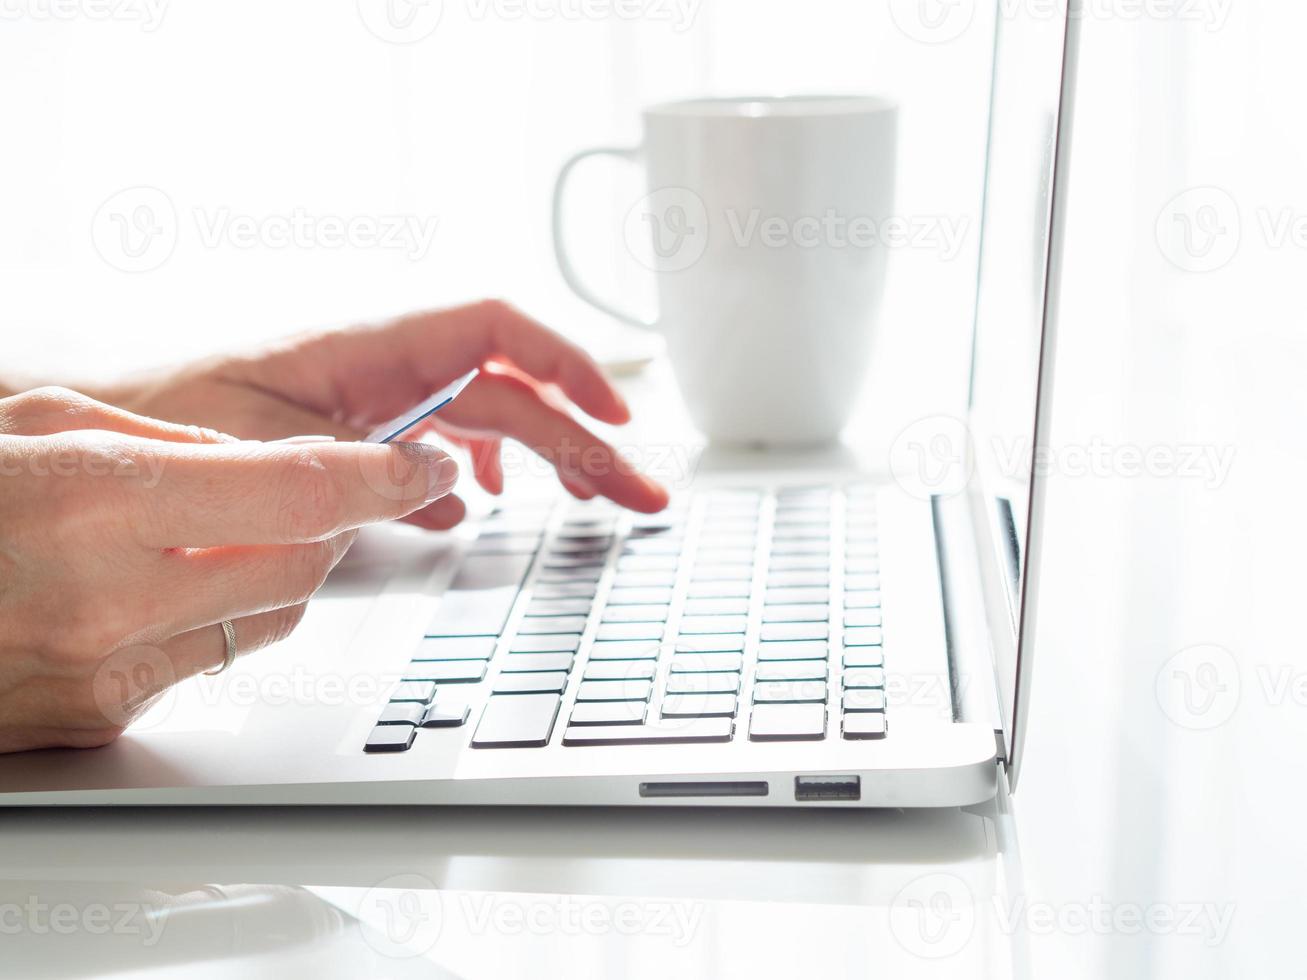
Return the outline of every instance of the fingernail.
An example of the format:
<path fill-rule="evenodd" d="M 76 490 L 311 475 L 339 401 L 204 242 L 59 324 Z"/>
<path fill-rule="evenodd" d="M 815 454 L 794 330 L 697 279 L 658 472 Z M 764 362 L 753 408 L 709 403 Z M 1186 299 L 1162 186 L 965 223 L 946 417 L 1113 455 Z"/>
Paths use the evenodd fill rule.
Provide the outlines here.
<path fill-rule="evenodd" d="M 401 454 L 412 463 L 426 467 L 428 472 L 428 489 L 424 499 L 427 504 L 448 494 L 457 481 L 459 470 L 457 463 L 438 447 L 427 443 L 417 442 L 402 442 L 390 444 Z"/>
<path fill-rule="evenodd" d="M 276 444 L 290 444 L 288 445 L 333 442 L 337 441 L 335 437 L 330 435 L 298 435 L 278 440 L 274 440 Z"/>

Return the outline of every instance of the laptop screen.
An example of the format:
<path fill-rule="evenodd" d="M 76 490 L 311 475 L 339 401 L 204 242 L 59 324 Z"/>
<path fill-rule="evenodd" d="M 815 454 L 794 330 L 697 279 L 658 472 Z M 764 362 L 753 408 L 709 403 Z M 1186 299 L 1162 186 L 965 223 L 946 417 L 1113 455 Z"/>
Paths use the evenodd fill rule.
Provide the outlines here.
<path fill-rule="evenodd" d="M 1012 735 L 1018 672 L 1017 641 L 1026 558 L 1034 457 L 1034 439 L 1049 248 L 1053 177 L 1066 29 L 1065 5 L 1013 4 L 997 3 L 995 48 L 972 363 L 969 424 L 975 461 L 973 511 L 978 519 L 996 669 L 1004 727 Z"/>

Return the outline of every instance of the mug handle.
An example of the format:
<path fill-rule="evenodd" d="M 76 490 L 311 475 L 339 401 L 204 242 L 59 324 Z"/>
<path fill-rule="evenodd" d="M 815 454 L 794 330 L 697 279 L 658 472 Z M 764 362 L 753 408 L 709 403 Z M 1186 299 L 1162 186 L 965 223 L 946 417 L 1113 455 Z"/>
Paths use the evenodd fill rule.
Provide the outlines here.
<path fill-rule="evenodd" d="M 597 295 L 586 286 L 577 273 L 567 253 L 563 239 L 563 227 L 562 204 L 566 182 L 575 166 L 589 157 L 605 155 L 633 162 L 638 161 L 642 153 L 642 146 L 630 147 L 602 147 L 583 150 L 570 157 L 562 166 L 556 179 L 552 202 L 552 233 L 555 258 L 563 279 L 576 295 L 599 310 L 621 321 L 634 326 L 650 328 L 656 324 L 619 308 Z"/>

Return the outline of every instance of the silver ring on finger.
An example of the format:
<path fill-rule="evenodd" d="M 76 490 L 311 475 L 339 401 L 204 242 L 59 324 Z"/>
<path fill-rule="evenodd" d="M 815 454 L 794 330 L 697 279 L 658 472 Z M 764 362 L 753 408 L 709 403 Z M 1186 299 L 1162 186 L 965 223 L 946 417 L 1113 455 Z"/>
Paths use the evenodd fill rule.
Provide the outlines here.
<path fill-rule="evenodd" d="M 232 666 L 236 658 L 237 652 L 237 641 L 235 628 L 232 622 L 227 619 L 220 623 L 223 632 L 225 644 L 224 659 L 218 667 L 204 672 L 205 676 L 212 676 L 220 674 Z"/>

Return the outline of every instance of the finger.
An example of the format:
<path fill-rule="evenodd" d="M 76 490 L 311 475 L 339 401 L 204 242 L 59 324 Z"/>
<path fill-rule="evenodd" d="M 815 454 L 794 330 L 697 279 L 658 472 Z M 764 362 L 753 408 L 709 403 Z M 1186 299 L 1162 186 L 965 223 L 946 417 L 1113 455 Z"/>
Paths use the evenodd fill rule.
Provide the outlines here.
<path fill-rule="evenodd" d="M 178 681 L 199 673 L 216 669 L 224 663 L 226 652 L 226 637 L 220 625 L 209 625 L 177 636 L 161 647 L 172 663 Z M 300 603 L 232 620 L 236 638 L 236 650 L 238 659 L 287 638 L 300 623 L 308 606 Z"/>
<path fill-rule="evenodd" d="M 176 424 L 145 417 L 101 402 L 77 392 L 57 387 L 43 387 L 0 401 L 0 433 L 31 436 L 41 436 L 72 430 L 95 430 L 110 431 L 131 436 L 174 442 L 198 444 L 236 442 L 235 437 L 202 427 Z"/>
<path fill-rule="evenodd" d="M 499 301 L 487 301 L 453 309 L 413 314 L 381 325 L 360 327 L 306 340 L 260 365 L 246 365 L 245 370 L 274 373 L 279 384 L 292 379 L 298 400 L 327 416 L 343 408 L 351 422 L 376 422 L 392 417 L 472 369 L 496 360 L 512 364 L 538 381 L 555 384 L 581 409 L 601 421 L 620 424 L 630 420 L 629 407 L 587 353 L 541 324 Z"/>
<path fill-rule="evenodd" d="M 151 478 L 125 482 L 115 519 L 134 529 L 141 542 L 152 548 L 188 547 L 195 548 L 321 541 L 366 524 L 404 517 L 450 492 L 457 479 L 458 465 L 437 447 L 422 443 L 374 444 L 321 442 L 303 445 L 246 443 L 201 447 L 168 447 L 163 451 L 144 442 L 135 448 L 138 467 Z"/>
<path fill-rule="evenodd" d="M 438 426 L 450 425 L 470 436 L 498 433 L 514 438 L 551 463 L 566 482 L 608 498 L 621 505 L 642 512 L 657 512 L 668 504 L 667 490 L 634 470 L 614 448 L 576 422 L 569 414 L 547 403 L 530 384 L 516 377 L 485 373 L 472 382 L 460 398 L 448 406 Z"/>
<path fill-rule="evenodd" d="M 502 464 L 502 440 L 497 438 L 469 439 L 464 441 L 472 462 L 473 474 L 479 485 L 489 493 L 496 495 L 503 493 L 504 479 Z"/>
<path fill-rule="evenodd" d="M 163 637 L 303 603 L 314 595 L 354 541 L 357 532 L 349 531 L 324 541 L 306 544 L 160 552 L 155 566 L 143 578 L 154 586 L 156 595 L 167 589 L 168 602 L 163 608 L 152 609 L 153 631 Z"/>
<path fill-rule="evenodd" d="M 441 531 L 448 530 L 458 525 L 466 516 L 466 506 L 463 500 L 452 494 L 404 518 L 405 522 L 428 530 Z"/>

